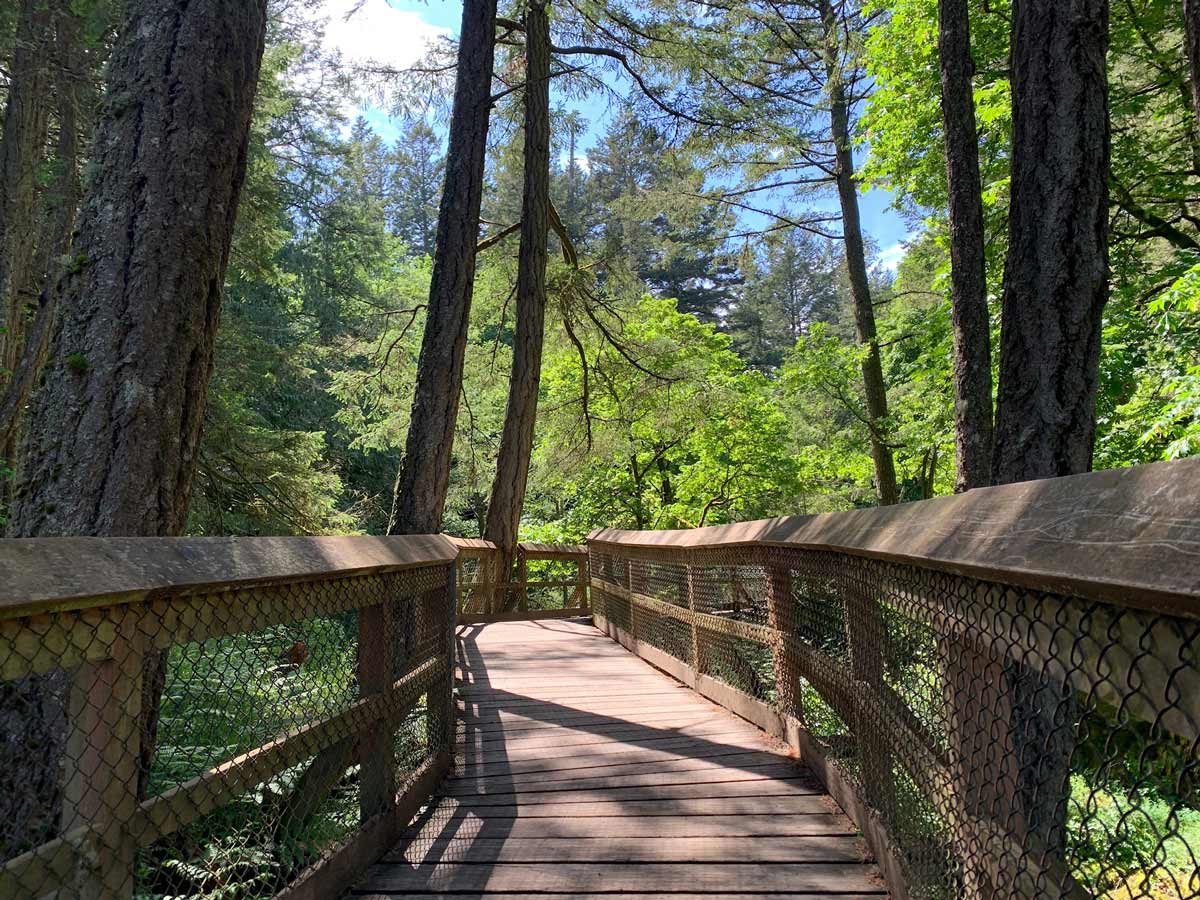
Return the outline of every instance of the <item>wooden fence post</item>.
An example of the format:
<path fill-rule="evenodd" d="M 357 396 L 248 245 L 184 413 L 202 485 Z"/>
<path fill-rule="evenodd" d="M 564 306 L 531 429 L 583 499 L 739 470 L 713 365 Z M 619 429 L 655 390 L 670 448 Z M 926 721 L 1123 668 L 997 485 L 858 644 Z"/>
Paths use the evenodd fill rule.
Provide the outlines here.
<path fill-rule="evenodd" d="M 137 810 L 141 729 L 140 725 L 145 638 L 137 628 L 141 610 L 135 607 L 118 612 L 117 634 L 108 659 L 83 664 L 73 674 L 70 686 L 61 826 L 64 835 L 84 825 L 90 828 L 78 855 L 84 867 L 77 869 L 75 889 L 82 900 L 120 900 L 134 895 L 136 845 L 129 830 Z"/>
<path fill-rule="evenodd" d="M 869 804 L 889 816 L 894 810 L 894 785 L 891 747 L 885 727 L 871 714 L 871 706 L 884 703 L 886 685 L 884 681 L 886 630 L 880 603 L 872 593 L 872 586 L 867 573 L 867 564 L 860 560 L 853 560 L 850 573 L 845 581 L 846 623 L 852 674 L 858 688 L 855 721 L 849 723 L 857 739 L 863 788 Z"/>
<path fill-rule="evenodd" d="M 799 668 L 790 638 L 794 625 L 795 608 L 791 571 L 785 566 L 767 563 L 763 566 L 766 580 L 767 618 L 768 627 L 774 632 L 776 639 L 772 646 L 773 666 L 775 678 L 776 703 L 781 712 L 797 719 L 802 719 Z"/>
<path fill-rule="evenodd" d="M 456 583 L 452 567 L 445 582 L 447 595 L 433 606 L 434 632 L 437 637 L 437 650 L 442 654 L 443 662 L 442 672 L 429 687 L 427 693 L 427 724 L 426 731 L 431 753 L 451 753 L 455 736 L 454 682 L 455 678 L 455 614 L 456 605 L 455 590 Z"/>
<path fill-rule="evenodd" d="M 362 697 L 376 695 L 390 688 L 395 679 L 394 663 L 396 638 L 396 598 L 390 598 L 382 603 L 360 609 L 358 616 L 359 627 L 358 646 L 358 678 Z M 392 726 L 386 720 L 377 724 L 362 740 L 360 775 L 360 817 L 364 822 L 391 809 L 397 789 Z M 452 578 L 457 576 L 452 567 Z"/>
<path fill-rule="evenodd" d="M 706 673 L 708 666 L 704 629 L 693 620 L 690 627 L 691 653 L 691 663 L 698 676 Z M 689 610 L 694 613 L 704 611 L 698 601 L 698 596 L 700 584 L 700 577 L 697 571 L 699 567 L 693 564 L 690 558 L 691 554 L 685 554 L 684 561 L 687 601 Z"/>
<path fill-rule="evenodd" d="M 518 546 L 517 554 L 518 604 L 519 611 L 524 612 L 528 612 L 528 562 L 524 546 Z"/>
<path fill-rule="evenodd" d="M 585 611 L 590 611 L 589 590 L 589 570 L 590 564 L 589 555 L 585 555 L 577 559 L 577 579 L 575 592 L 577 606 Z"/>

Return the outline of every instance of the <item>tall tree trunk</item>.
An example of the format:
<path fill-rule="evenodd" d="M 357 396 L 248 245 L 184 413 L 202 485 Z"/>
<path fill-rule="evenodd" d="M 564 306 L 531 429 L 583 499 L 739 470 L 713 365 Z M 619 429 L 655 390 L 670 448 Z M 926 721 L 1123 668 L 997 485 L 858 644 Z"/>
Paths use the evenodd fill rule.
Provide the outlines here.
<path fill-rule="evenodd" d="M 42 234 L 39 239 L 37 271 L 41 273 L 41 284 L 32 318 L 19 346 L 14 342 L 5 348 L 8 380 L 0 391 L 0 458 L 12 464 L 17 458 L 18 435 L 22 425 L 24 408 L 46 357 L 59 290 L 59 283 L 71 246 L 80 193 L 79 177 L 80 137 L 79 106 L 85 74 L 80 35 L 80 20 L 64 1 L 54 21 L 54 101 L 58 130 L 55 159 L 57 174 L 53 183 L 43 196 Z M 0 496 L 7 506 L 10 483 L 6 481 L 0 487 Z"/>
<path fill-rule="evenodd" d="M 53 56 L 55 16 L 46 0 L 23 0 L 20 7 L 4 117 L 3 145 L 0 149 L 0 329 L 0 384 L 5 384 L 18 359 L 23 345 L 29 311 L 37 299 L 37 275 L 35 271 L 38 199 L 38 174 L 45 154 L 50 104 L 50 62 Z"/>
<path fill-rule="evenodd" d="M 1182 5 L 1185 30 L 1185 42 L 1186 54 L 1188 59 L 1193 102 L 1193 112 L 1200 121 L 1200 0 L 1184 0 Z"/>
<path fill-rule="evenodd" d="M 439 532 L 449 483 L 454 434 L 460 396 L 474 278 L 487 137 L 490 117 L 496 10 L 496 0 L 465 0 L 443 192 L 439 216 L 428 307 L 405 451 L 397 474 L 389 534 Z"/>
<path fill-rule="evenodd" d="M 1108 210 L 1109 136 L 1106 71 L 1108 0 L 1017 0 L 1013 13 L 1013 139 L 1009 243 L 1003 292 L 1001 350 L 993 472 L 995 484 L 1085 472 L 1091 469 L 1102 316 L 1108 293 Z"/>
<path fill-rule="evenodd" d="M 1109 130 L 1106 71 L 1108 0 L 1015 0 L 1013 11 L 1013 133 L 1009 244 L 1003 293 L 1001 348 L 993 472 L 995 484 L 1086 472 L 1091 468 L 1102 317 L 1108 291 L 1108 220 Z M 1042 859 L 1065 868 L 1066 799 L 1069 795 L 1070 762 L 1076 742 L 1077 701 L 1072 687 L 1054 673 L 1010 661 L 1004 664 L 1018 771 L 1016 793 L 1024 829 L 1018 840 Z"/>
<path fill-rule="evenodd" d="M 893 453 L 886 434 L 888 407 L 865 255 L 850 133 L 849 106 L 846 96 L 838 42 L 839 22 L 831 0 L 821 0 L 821 12 L 825 35 L 825 58 L 830 104 L 831 136 L 834 145 L 836 182 L 842 215 L 845 251 L 858 341 L 867 349 L 861 365 L 869 426 L 869 438 L 875 473 L 877 495 L 880 505 L 893 505 L 899 500 Z"/>
<path fill-rule="evenodd" d="M 97 128 L 86 201 L 81 213 L 74 262 L 65 278 L 43 387 L 35 393 L 10 527 L 15 536 L 88 535 L 174 536 L 183 530 L 196 458 L 230 242 L 246 161 L 250 119 L 264 43 L 267 0 L 138 0 L 132 4 L 110 60 L 105 108 Z M 0 753 L 0 773 L 40 786 L 36 804 L 13 808 L 28 791 L 10 792 L 0 783 L 0 816 L 10 841 L 19 841 L 54 818 L 57 767 L 62 750 L 62 689 L 53 676 L 8 686 L 0 700 L 0 716 L 23 710 L 20 734 L 8 732 Z M 158 658 L 149 660 L 141 749 L 143 783 L 154 744 L 162 666 Z"/>
<path fill-rule="evenodd" d="M 533 441 L 541 371 L 546 301 L 547 244 L 549 223 L 550 156 L 550 103 L 549 99 L 550 37 L 547 0 L 529 0 L 525 21 L 526 83 L 524 93 L 523 197 L 516 293 L 517 315 L 509 391 L 498 459 L 488 509 L 484 537 L 498 545 L 500 583 L 509 582 L 525 495 Z"/>
<path fill-rule="evenodd" d="M 985 266 L 982 194 L 972 83 L 974 68 L 971 57 L 968 0 L 939 0 L 939 47 L 942 107 L 945 136 L 949 201 L 951 272 L 951 313 L 954 345 L 955 429 L 957 460 L 956 492 L 990 485 L 993 431 L 990 332 Z"/>

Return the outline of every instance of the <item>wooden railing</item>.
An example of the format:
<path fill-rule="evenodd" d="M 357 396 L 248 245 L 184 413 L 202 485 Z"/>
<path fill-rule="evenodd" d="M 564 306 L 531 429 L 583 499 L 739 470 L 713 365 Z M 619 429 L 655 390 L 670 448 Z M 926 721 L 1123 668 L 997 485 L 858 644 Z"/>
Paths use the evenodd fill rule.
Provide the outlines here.
<path fill-rule="evenodd" d="M 596 531 L 589 538 L 594 622 L 623 645 L 717 702 L 790 742 L 865 833 L 895 897 L 1200 897 L 1200 459 L 983 490 L 905 506 L 669 532 Z"/>
<path fill-rule="evenodd" d="M 501 556 L 495 544 L 481 539 L 449 538 L 459 549 L 458 575 L 458 623 L 463 624 L 590 616 L 588 576 L 588 552 L 585 546 L 526 542 L 518 544 L 515 559 L 515 573 L 501 573 Z"/>
<path fill-rule="evenodd" d="M 55 539 L 0 542 L 0 717 L 5 728 L 0 763 L 0 897 L 186 895 L 325 897 L 336 895 L 358 871 L 388 849 L 451 764 L 454 713 L 452 700 L 455 546 L 439 535 L 389 538 Z"/>

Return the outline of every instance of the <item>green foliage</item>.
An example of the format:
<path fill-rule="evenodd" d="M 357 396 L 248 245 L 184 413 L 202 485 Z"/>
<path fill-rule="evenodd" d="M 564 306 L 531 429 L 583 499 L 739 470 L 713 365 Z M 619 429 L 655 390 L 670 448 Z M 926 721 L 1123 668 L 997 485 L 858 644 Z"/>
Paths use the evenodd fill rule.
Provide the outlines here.
<path fill-rule="evenodd" d="M 1195 887 L 1196 865 L 1195 848 L 1200 848 L 1200 812 L 1168 801 L 1151 789 L 1130 791 L 1123 787 L 1092 784 L 1080 774 L 1071 776 L 1071 796 L 1068 806 L 1068 832 L 1072 841 L 1069 851 L 1080 884 L 1094 895 L 1114 898 L 1130 896 L 1146 897 L 1152 900 L 1178 900 L 1191 895 Z"/>
<path fill-rule="evenodd" d="M 643 528 L 703 525 L 759 516 L 783 509 L 799 489 L 799 468 L 788 452 L 788 423 L 777 403 L 773 384 L 762 374 L 750 370 L 731 348 L 730 338 L 676 309 L 674 300 L 645 296 L 620 308 L 620 347 L 592 336 L 581 357 L 575 348 L 562 347 L 549 358 L 545 367 L 541 439 L 535 461 L 536 501 L 546 518 L 557 520 L 559 534 L 576 540 L 599 522 Z M 584 373 L 589 381 L 585 405 Z"/>

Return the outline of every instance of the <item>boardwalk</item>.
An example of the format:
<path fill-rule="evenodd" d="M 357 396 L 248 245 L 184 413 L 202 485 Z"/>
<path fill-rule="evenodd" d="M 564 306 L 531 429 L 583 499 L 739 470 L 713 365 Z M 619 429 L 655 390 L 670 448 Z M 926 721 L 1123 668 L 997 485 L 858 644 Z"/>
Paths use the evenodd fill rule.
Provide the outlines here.
<path fill-rule="evenodd" d="M 523 896 L 584 898 L 605 893 L 646 899 L 668 894 L 675 900 L 713 896 L 878 899 L 886 895 L 874 866 L 863 863 L 864 849 L 851 824 L 808 775 L 755 729 L 648 666 L 589 626 L 558 621 L 459 628 L 463 725 L 460 764 L 436 805 L 420 817 L 405 840 L 362 878 L 350 896 L 388 898 Z"/>

